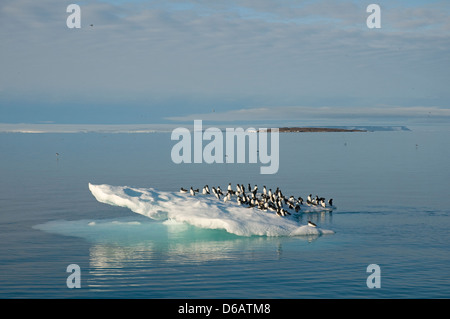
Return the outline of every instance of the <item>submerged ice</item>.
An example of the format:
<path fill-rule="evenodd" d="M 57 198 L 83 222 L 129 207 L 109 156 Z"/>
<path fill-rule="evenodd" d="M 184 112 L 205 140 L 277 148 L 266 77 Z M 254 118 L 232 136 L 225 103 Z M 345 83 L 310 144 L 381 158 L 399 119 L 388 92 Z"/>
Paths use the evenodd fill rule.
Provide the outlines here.
<path fill-rule="evenodd" d="M 155 220 L 166 221 L 174 221 L 180 223 L 186 223 L 197 227 L 209 229 L 223 229 L 230 233 L 242 236 L 250 236 L 254 235 L 265 236 L 304 236 L 311 235 L 318 236 L 324 234 L 333 234 L 333 231 L 307 225 L 301 225 L 294 216 L 281 217 L 269 211 L 265 211 L 254 208 L 247 208 L 239 205 L 235 202 L 223 202 L 212 196 L 192 196 L 188 193 L 159 191 L 153 188 L 134 188 L 125 186 L 97 185 L 89 184 L 89 188 L 94 197 L 101 203 L 128 208 L 132 211 Z"/>

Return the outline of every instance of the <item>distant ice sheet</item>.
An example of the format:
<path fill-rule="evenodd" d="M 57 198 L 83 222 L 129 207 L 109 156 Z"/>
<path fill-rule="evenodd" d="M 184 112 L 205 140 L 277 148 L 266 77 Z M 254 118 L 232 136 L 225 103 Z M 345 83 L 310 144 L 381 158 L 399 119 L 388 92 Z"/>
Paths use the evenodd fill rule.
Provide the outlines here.
<path fill-rule="evenodd" d="M 0 123 L 0 133 L 104 133 L 146 133 L 167 132 L 171 132 L 176 128 L 180 126 L 180 124 L 65 124 L 43 123 L 36 124 L 30 123 L 20 123 L 16 124 L 6 123 Z M 371 132 L 380 131 L 409 131 L 410 129 L 405 126 L 360 126 L 347 125 L 341 126 L 322 126 L 324 125 L 318 127 L 336 128 L 366 130 Z M 275 123 L 262 125 L 264 127 L 279 127 Z M 215 125 L 221 129 L 225 129 L 228 125 Z M 186 125 L 182 125 L 191 128 L 191 124 Z M 205 130 L 209 125 L 205 125 Z"/>
<path fill-rule="evenodd" d="M 230 233 L 242 236 L 250 236 L 254 235 L 265 236 L 299 236 L 333 234 L 333 230 L 326 230 L 319 227 L 311 227 L 307 225 L 302 225 L 294 218 L 277 216 L 274 212 L 242 207 L 234 202 L 223 202 L 218 200 L 213 196 L 192 196 L 188 194 L 176 192 L 164 192 L 151 188 L 134 188 L 123 186 L 99 185 L 89 184 L 89 188 L 94 197 L 101 203 L 128 208 L 134 212 L 156 220 L 186 223 L 197 227 L 211 229 L 223 229 Z"/>

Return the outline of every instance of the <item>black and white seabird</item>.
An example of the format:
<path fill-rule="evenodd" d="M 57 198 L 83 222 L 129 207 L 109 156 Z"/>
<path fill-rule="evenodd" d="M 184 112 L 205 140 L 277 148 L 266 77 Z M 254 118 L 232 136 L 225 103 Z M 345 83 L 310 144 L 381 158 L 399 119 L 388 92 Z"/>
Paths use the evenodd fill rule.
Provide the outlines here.
<path fill-rule="evenodd" d="M 187 190 L 182 187 L 180 189 L 181 194 L 182 193 L 187 193 Z"/>
<path fill-rule="evenodd" d="M 217 199 L 220 199 L 220 196 L 218 192 L 215 187 L 212 187 L 212 191 L 214 195 L 215 195 Z"/>
<path fill-rule="evenodd" d="M 195 196 L 195 193 L 192 187 L 190 189 L 190 194 L 191 196 Z"/>
<path fill-rule="evenodd" d="M 276 215 L 281 216 L 282 216 L 281 209 L 279 208 L 277 208 L 276 213 Z"/>
<path fill-rule="evenodd" d="M 283 202 L 280 197 L 279 199 L 278 197 L 277 204 L 281 207 L 283 207 Z"/>
<path fill-rule="evenodd" d="M 308 226 L 312 227 L 316 227 L 317 225 L 314 223 L 310 221 L 308 221 Z"/>

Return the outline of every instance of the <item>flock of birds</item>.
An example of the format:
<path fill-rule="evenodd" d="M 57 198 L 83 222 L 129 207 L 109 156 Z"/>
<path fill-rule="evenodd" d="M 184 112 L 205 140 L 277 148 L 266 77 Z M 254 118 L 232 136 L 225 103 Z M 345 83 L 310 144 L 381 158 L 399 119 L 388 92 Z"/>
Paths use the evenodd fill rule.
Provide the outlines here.
<path fill-rule="evenodd" d="M 236 190 L 233 190 L 230 182 L 225 194 L 219 186 L 210 189 L 208 185 L 204 186 L 201 193 L 204 195 L 213 194 L 218 200 L 229 201 L 235 196 L 238 205 L 243 205 L 249 208 L 253 207 L 265 211 L 274 211 L 279 216 L 287 216 L 293 213 L 299 213 L 303 205 L 313 206 L 319 208 L 333 207 L 333 198 L 329 199 L 328 201 L 323 197 L 308 195 L 306 201 L 301 197 L 296 198 L 292 195 L 288 197 L 284 196 L 279 187 L 274 191 L 271 189 L 267 189 L 264 185 L 262 192 L 258 192 L 258 186 L 256 185 L 252 188 L 249 183 L 247 190 L 243 184 L 236 184 Z M 195 189 L 191 186 L 189 190 L 181 187 L 180 192 L 185 193 L 189 192 L 192 197 L 199 193 L 199 189 Z M 316 227 L 316 225 L 310 221 L 308 223 L 309 226 Z"/>

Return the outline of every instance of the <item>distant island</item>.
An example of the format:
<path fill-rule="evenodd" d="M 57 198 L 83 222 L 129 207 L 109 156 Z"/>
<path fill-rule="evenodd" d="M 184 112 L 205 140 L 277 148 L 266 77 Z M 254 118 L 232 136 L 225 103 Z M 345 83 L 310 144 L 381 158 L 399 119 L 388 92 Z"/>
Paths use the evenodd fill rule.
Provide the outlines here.
<path fill-rule="evenodd" d="M 279 132 L 294 132 L 292 133 L 301 132 L 367 132 L 367 130 L 363 129 L 351 129 L 335 128 L 331 128 L 311 127 L 281 127 L 280 129 L 279 127 Z M 269 129 L 268 127 L 267 132 L 271 132 L 271 131 L 270 127 Z"/>

